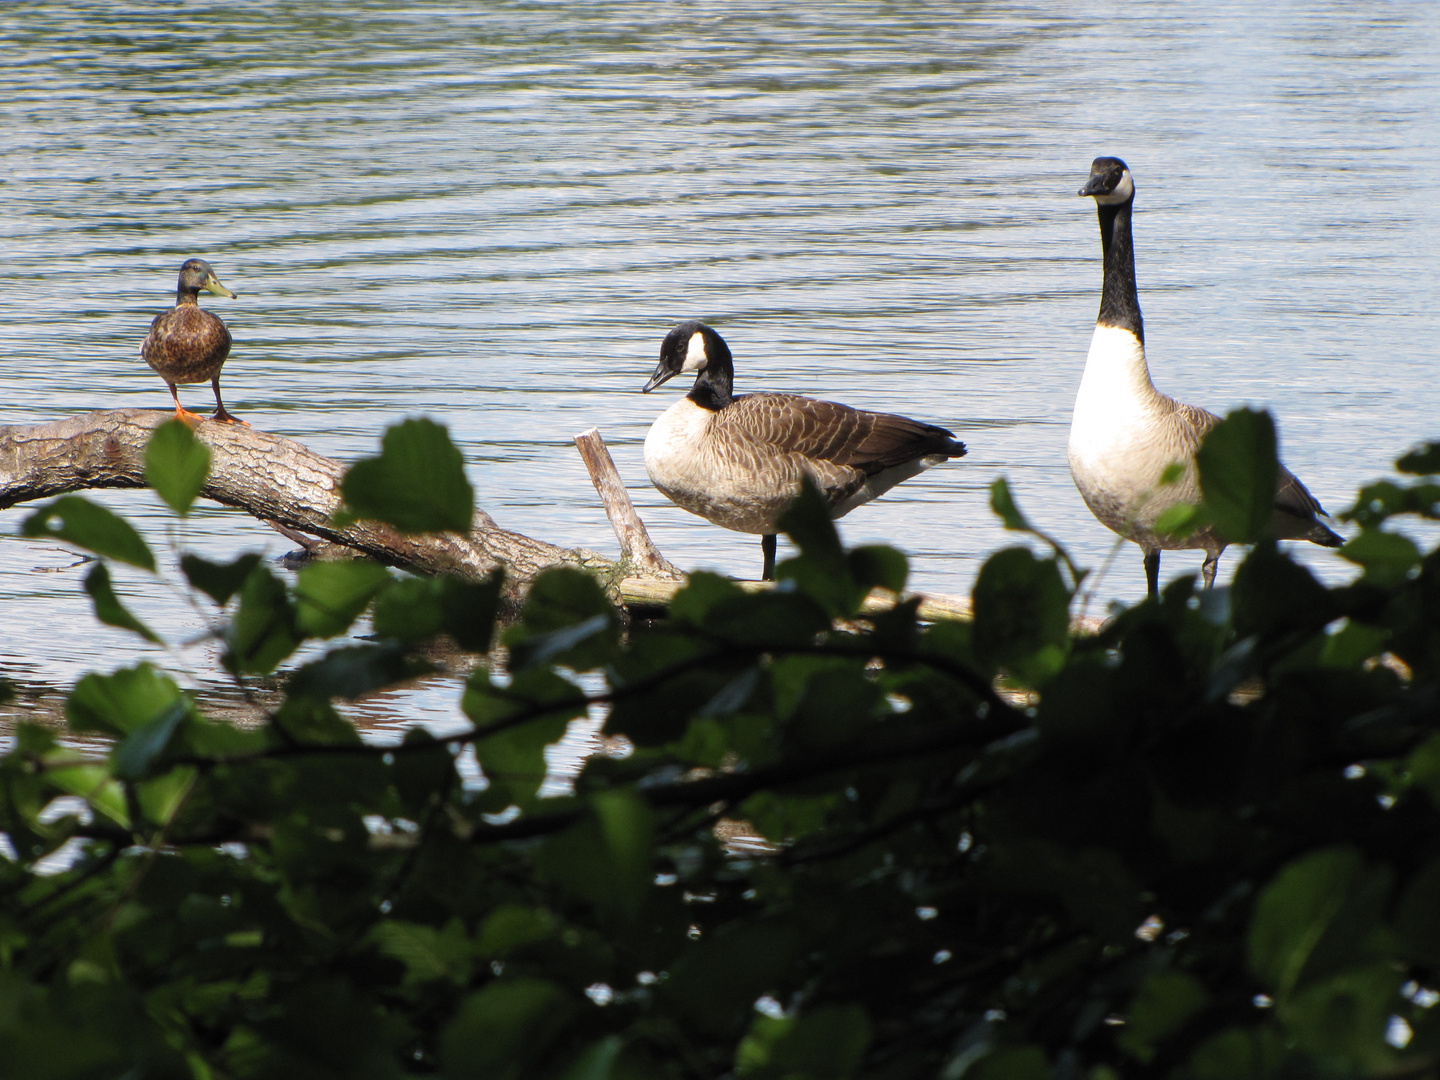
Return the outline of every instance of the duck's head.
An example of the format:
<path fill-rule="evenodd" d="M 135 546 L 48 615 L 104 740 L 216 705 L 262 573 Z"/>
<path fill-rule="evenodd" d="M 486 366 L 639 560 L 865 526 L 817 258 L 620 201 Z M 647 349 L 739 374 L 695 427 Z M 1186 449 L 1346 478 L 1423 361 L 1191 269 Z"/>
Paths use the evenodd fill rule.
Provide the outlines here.
<path fill-rule="evenodd" d="M 680 374 L 699 374 L 716 367 L 729 368 L 732 363 L 731 354 L 725 342 L 715 330 L 697 321 L 687 321 L 673 328 L 663 340 L 658 366 L 641 391 L 647 393 Z"/>
<path fill-rule="evenodd" d="M 198 258 L 190 258 L 181 267 L 178 284 L 178 291 L 182 294 L 194 295 L 203 290 L 215 295 L 236 299 L 237 294 L 221 284 L 208 262 Z"/>
<path fill-rule="evenodd" d="M 1088 182 L 1078 191 L 1077 195 L 1094 197 L 1099 205 L 1119 205 L 1130 201 L 1134 196 L 1134 184 L 1128 167 L 1123 160 L 1113 157 L 1098 157 L 1092 163 L 1091 172 Z"/>

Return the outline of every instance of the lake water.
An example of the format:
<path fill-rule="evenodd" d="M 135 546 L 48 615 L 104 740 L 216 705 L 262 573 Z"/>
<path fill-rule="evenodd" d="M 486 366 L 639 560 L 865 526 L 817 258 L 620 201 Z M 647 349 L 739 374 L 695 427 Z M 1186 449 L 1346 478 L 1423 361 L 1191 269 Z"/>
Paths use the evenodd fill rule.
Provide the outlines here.
<path fill-rule="evenodd" d="M 1025 511 L 1097 568 L 1115 545 L 1075 493 L 1065 461 L 1067 426 L 1099 299 L 1100 256 L 1093 202 L 1075 197 L 1096 154 L 1124 156 L 1136 176 L 1138 271 L 1153 375 L 1163 391 L 1219 411 L 1247 402 L 1276 410 L 1287 463 L 1332 511 L 1416 440 L 1439 435 L 1440 7 L 1429 0 L 1385 3 L 747 3 L 265 2 L 212 6 L 10 1 L 0 12 L 0 381 L 0 423 L 31 424 L 104 407 L 169 407 L 167 390 L 136 356 L 151 317 L 171 303 L 179 263 L 203 255 L 239 299 L 205 298 L 235 335 L 222 386 L 235 414 L 343 460 L 373 452 L 386 425 L 419 413 L 444 421 L 465 453 L 481 505 L 504 526 L 558 543 L 614 550 L 611 534 L 570 436 L 598 424 L 660 548 L 677 564 L 757 577 L 760 545 L 675 509 L 647 485 L 640 452 L 647 425 L 682 389 L 639 395 L 667 328 L 688 317 L 715 324 L 735 352 L 738 389 L 784 389 L 907 414 L 953 428 L 971 454 L 910 481 L 844 520 L 847 541 L 893 543 L 911 553 L 915 588 L 965 594 L 984 555 L 1009 541 L 987 508 L 987 485 L 1007 475 Z M 162 653 L 94 622 L 72 555 L 15 537 L 26 507 L 0 515 L 0 673 L 22 686 L 20 713 L 44 714 L 81 672 L 152 658 L 217 700 L 226 694 L 207 644 Z M 177 529 L 148 492 L 99 493 L 158 544 L 221 554 L 292 546 L 242 513 L 210 506 Z M 205 617 L 173 586 L 121 571 L 121 589 L 142 617 L 177 642 L 202 636 Z M 453 723 L 455 684 L 440 680 L 356 709 L 365 724 Z M 1143 595 L 1140 555 L 1125 548 L 1098 587 L 1100 601 Z M 1332 581 L 1350 572 L 1331 554 L 1307 549 L 1307 562 Z M 1199 553 L 1167 554 L 1162 573 L 1199 570 Z M 182 388 L 183 402 L 208 413 L 209 389 Z"/>

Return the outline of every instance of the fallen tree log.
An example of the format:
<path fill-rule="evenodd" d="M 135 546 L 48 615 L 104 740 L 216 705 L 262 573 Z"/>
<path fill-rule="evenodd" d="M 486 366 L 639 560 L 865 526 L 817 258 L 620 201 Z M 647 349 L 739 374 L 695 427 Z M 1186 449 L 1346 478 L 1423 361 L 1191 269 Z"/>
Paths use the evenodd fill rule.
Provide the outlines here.
<path fill-rule="evenodd" d="M 204 422 L 196 426 L 196 436 L 211 450 L 212 466 L 201 496 L 242 510 L 267 523 L 332 542 L 386 564 L 429 573 L 447 573 L 470 579 L 482 578 L 503 564 L 517 584 L 524 584 L 545 567 L 568 563 L 613 573 L 618 565 L 595 552 L 564 548 L 498 527 L 486 512 L 477 511 L 469 534 L 450 533 L 409 535 L 370 520 L 339 527 L 332 521 L 341 504 L 339 485 L 346 466 L 315 453 L 297 441 L 241 425 Z M 130 409 L 100 411 L 40 425 L 0 427 L 0 509 L 85 488 L 145 488 L 144 451 L 154 429 L 173 416 L 169 412 Z"/>
<path fill-rule="evenodd" d="M 565 548 L 500 528 L 484 510 L 476 510 L 470 533 L 406 534 L 373 520 L 336 525 L 344 464 L 313 452 L 299 442 L 242 425 L 201 422 L 194 431 L 212 454 L 211 470 L 200 495 L 251 514 L 316 555 L 355 553 L 389 565 L 424 573 L 445 573 L 476 581 L 504 565 L 512 588 L 520 592 L 539 571 L 554 565 L 575 565 L 598 572 L 620 604 L 663 609 L 684 582 L 684 575 L 662 557 L 645 532 L 599 435 L 593 429 L 575 437 L 622 547 L 619 560 L 583 548 Z M 44 424 L 0 426 L 0 509 L 86 489 L 147 487 L 143 457 L 152 432 L 174 414 L 167 411 L 127 409 L 98 411 Z M 969 618 L 969 600 L 934 596 L 923 600 L 919 614 L 928 619 Z M 882 610 L 894 601 L 873 597 L 866 610 Z M 744 582 L 745 587 L 766 588 L 772 583 Z"/>

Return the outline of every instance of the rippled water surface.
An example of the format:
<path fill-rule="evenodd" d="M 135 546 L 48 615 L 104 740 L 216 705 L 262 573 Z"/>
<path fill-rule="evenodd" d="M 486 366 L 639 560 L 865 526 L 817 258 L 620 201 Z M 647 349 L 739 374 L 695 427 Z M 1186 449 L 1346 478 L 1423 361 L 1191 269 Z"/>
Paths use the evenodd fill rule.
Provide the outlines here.
<path fill-rule="evenodd" d="M 613 550 L 614 540 L 569 437 L 598 424 L 659 546 L 676 563 L 756 577 L 759 544 L 675 509 L 647 485 L 639 451 L 648 424 L 681 390 L 639 395 L 667 328 L 686 317 L 713 322 L 735 351 L 738 389 L 784 389 L 912 415 L 953 428 L 972 448 L 965 461 L 930 470 L 844 520 L 848 541 L 896 543 L 912 555 L 916 588 L 964 594 L 984 554 L 1007 541 L 986 506 L 988 483 L 1007 474 L 1030 515 L 1098 567 L 1113 544 L 1074 491 L 1064 458 L 1068 420 L 1098 302 L 1100 266 L 1093 204 L 1074 195 L 1097 153 L 1124 156 L 1136 175 L 1138 269 L 1152 371 L 1161 390 L 1218 410 L 1251 401 L 1277 411 L 1286 461 L 1332 510 L 1416 439 L 1440 435 L 1436 253 L 1440 248 L 1440 17 L 1430 0 L 1373 5 L 1296 3 L 950 4 L 256 2 L 208 6 L 8 2 L 0 16 L 0 380 L 0 424 L 31 424 L 99 408 L 168 406 L 166 388 L 136 357 L 151 317 L 170 303 L 180 262 L 204 255 L 239 299 L 203 301 L 230 324 L 236 343 L 222 378 L 228 407 L 254 424 L 346 460 L 373 451 L 386 424 L 422 412 L 445 422 L 465 452 L 481 504 L 504 526 L 556 542 Z M 222 683 L 206 644 L 166 656 L 94 623 L 72 555 L 16 537 L 25 507 L 0 512 L 0 673 L 23 686 L 21 710 L 43 711 L 79 673 L 151 656 L 211 693 Z M 177 529 L 148 492 L 100 493 L 158 544 L 220 554 L 291 545 L 244 514 L 211 506 Z M 200 635 L 204 617 L 173 587 L 122 573 L 119 584 L 142 617 L 176 641 Z M 454 683 L 419 687 L 358 710 L 364 723 L 453 719 Z M 1139 553 L 1124 549 L 1099 588 L 1103 600 L 1143 594 Z M 1199 555 L 1167 555 L 1165 573 L 1197 570 Z M 1345 565 L 1315 550 L 1309 563 L 1334 579 Z M 182 400 L 208 409 L 208 387 L 188 387 Z"/>

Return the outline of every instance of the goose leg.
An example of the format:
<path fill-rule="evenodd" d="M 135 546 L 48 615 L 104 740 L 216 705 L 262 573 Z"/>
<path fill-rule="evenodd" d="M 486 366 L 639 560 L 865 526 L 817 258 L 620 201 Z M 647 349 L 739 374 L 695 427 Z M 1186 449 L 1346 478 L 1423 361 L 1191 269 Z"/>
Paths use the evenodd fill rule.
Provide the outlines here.
<path fill-rule="evenodd" d="M 1161 553 L 1159 549 L 1144 551 L 1144 565 L 1147 582 L 1147 596 L 1151 599 L 1159 599 L 1158 581 Z"/>
<path fill-rule="evenodd" d="M 235 417 L 226 410 L 221 399 L 218 376 L 211 380 L 217 405 L 217 410 L 213 416 L 215 420 L 227 423 L 239 423 L 249 427 L 248 422 Z"/>
<path fill-rule="evenodd" d="M 1208 552 L 1202 566 L 1202 580 L 1204 589 L 1209 589 L 1213 587 L 1218 568 L 1218 561 L 1222 551 Z"/>
<path fill-rule="evenodd" d="M 761 581 L 774 581 L 777 546 L 777 534 L 763 534 L 762 539 L 762 549 L 764 561 Z"/>
<path fill-rule="evenodd" d="M 204 419 L 199 415 L 184 409 L 179 402 L 176 384 L 167 382 L 175 407 L 175 418 L 188 426 L 193 427 Z"/>

